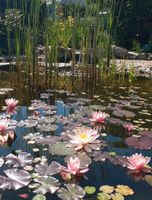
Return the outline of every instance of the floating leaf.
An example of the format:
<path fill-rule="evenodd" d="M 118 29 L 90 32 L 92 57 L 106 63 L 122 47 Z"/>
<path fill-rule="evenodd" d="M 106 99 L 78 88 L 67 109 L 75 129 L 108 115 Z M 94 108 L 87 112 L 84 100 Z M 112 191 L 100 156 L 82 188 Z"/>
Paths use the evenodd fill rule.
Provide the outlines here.
<path fill-rule="evenodd" d="M 107 121 L 108 122 L 111 124 L 115 125 L 119 125 L 123 123 L 122 120 L 121 120 L 117 118 L 108 118 Z"/>
<path fill-rule="evenodd" d="M 73 155 L 75 152 L 74 148 L 68 148 L 66 147 L 67 143 L 65 142 L 59 142 L 55 143 L 51 145 L 50 144 L 49 151 L 52 155 L 63 155 L 61 156 L 69 155 Z"/>
<path fill-rule="evenodd" d="M 102 186 L 98 189 L 104 193 L 110 194 L 114 191 L 114 187 L 113 186 L 106 185 Z"/>
<path fill-rule="evenodd" d="M 93 186 L 86 186 L 84 189 L 87 195 L 88 193 L 90 195 L 95 193 L 96 192 L 96 188 Z"/>
<path fill-rule="evenodd" d="M 59 184 L 58 180 L 56 178 L 52 177 L 49 177 L 45 176 L 47 177 L 43 177 L 35 178 L 34 181 L 40 184 L 35 188 L 34 192 L 37 193 L 44 194 L 48 193 L 52 193 L 56 192 L 59 188 L 60 185 Z"/>
<path fill-rule="evenodd" d="M 8 177 L 0 176 L 0 188 L 3 189 L 13 189 L 17 190 L 23 187 L 28 185 L 31 179 L 31 178 L 30 174 L 26 171 L 25 170 L 13 169 L 7 169 L 9 170 L 5 170 L 4 172 L 7 176 Z"/>
<path fill-rule="evenodd" d="M 49 166 L 47 162 L 45 162 L 39 165 L 36 165 L 35 170 L 35 172 L 42 176 L 49 176 L 59 173 L 61 170 L 61 166 L 58 162 L 52 161 L 52 162 Z"/>
<path fill-rule="evenodd" d="M 38 125 L 38 127 L 37 128 L 41 131 L 49 132 L 53 132 L 57 130 L 58 126 L 55 125 L 51 125 L 45 124 L 43 125 Z"/>
<path fill-rule="evenodd" d="M 36 143 L 41 144 L 47 145 L 51 145 L 51 144 L 61 140 L 61 137 L 57 136 L 50 136 L 42 137 L 43 136 L 35 138 Z"/>
<path fill-rule="evenodd" d="M 152 149 L 152 138 L 147 137 L 139 135 L 137 136 L 132 135 L 134 136 L 129 137 L 125 139 L 125 143 L 129 146 L 130 146 L 136 149 L 147 150 L 148 150 Z"/>
<path fill-rule="evenodd" d="M 124 200 L 124 197 L 120 194 L 118 193 L 114 193 L 116 194 L 111 194 L 111 196 L 112 200 Z"/>
<path fill-rule="evenodd" d="M 58 192 L 58 197 L 63 200 L 79 200 L 83 198 L 85 194 L 85 191 L 80 186 L 73 184 L 66 184 L 65 187 L 67 188 L 63 188 L 63 186 Z"/>
<path fill-rule="evenodd" d="M 152 186 L 152 175 L 145 175 L 144 179 L 148 184 Z"/>
<path fill-rule="evenodd" d="M 12 165 L 14 167 L 25 167 L 23 166 L 31 164 L 33 159 L 31 155 L 32 154 L 30 154 L 26 152 L 20 152 L 18 156 L 12 155 L 14 154 L 8 154 L 10 155 L 6 156 L 6 164 Z"/>
<path fill-rule="evenodd" d="M 94 110 L 97 111 L 101 111 L 99 110 L 103 111 L 106 110 L 106 107 L 101 105 L 90 105 L 89 108 Z"/>
<path fill-rule="evenodd" d="M 46 200 L 46 197 L 44 195 L 40 194 L 36 195 L 35 195 L 32 200 Z"/>
<path fill-rule="evenodd" d="M 43 137 L 39 134 L 41 133 L 30 133 L 23 137 L 25 140 L 34 140 L 38 138 L 39 138 Z"/>
<path fill-rule="evenodd" d="M 125 185 L 117 185 L 116 189 L 115 190 L 116 192 L 124 196 L 133 195 L 134 193 L 134 191 L 129 187 Z"/>
<path fill-rule="evenodd" d="M 110 195 L 109 195 L 105 193 L 98 193 L 97 195 L 97 199 L 100 200 L 109 200 L 110 199 Z"/>
<path fill-rule="evenodd" d="M 121 117 L 131 118 L 135 117 L 136 114 L 132 112 L 131 111 L 118 109 L 118 110 L 113 111 L 113 113 L 112 114 L 116 116 Z"/>
<path fill-rule="evenodd" d="M 50 124 L 55 122 L 55 118 L 45 117 L 44 120 L 45 118 L 45 122 L 46 124 Z"/>
<path fill-rule="evenodd" d="M 38 124 L 36 120 L 25 120 L 25 127 L 28 128 L 34 127 L 38 125 L 36 124 Z"/>

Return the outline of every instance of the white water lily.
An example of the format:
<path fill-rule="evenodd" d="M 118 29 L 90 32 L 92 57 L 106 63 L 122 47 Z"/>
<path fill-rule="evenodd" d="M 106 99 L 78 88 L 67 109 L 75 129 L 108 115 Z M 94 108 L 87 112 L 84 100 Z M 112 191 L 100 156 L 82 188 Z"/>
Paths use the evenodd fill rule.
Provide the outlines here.
<path fill-rule="evenodd" d="M 91 129 L 87 127 L 79 127 L 74 130 L 74 135 L 70 134 L 68 135 L 70 139 L 70 144 L 67 146 L 75 147 L 75 150 L 82 150 L 80 149 L 85 148 L 86 151 L 89 148 L 90 151 L 90 146 L 87 145 L 93 144 L 97 144 L 101 142 L 99 140 L 95 140 L 100 136 L 97 131 L 98 130 Z"/>

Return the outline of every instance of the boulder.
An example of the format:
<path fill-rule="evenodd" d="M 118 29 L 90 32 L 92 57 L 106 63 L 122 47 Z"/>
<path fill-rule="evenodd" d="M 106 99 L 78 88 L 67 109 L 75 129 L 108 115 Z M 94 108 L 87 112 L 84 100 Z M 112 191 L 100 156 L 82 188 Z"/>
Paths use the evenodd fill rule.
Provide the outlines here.
<path fill-rule="evenodd" d="M 142 60 L 147 60 L 148 58 L 148 54 L 146 53 L 139 53 L 138 57 L 137 58 L 137 59 Z"/>
<path fill-rule="evenodd" d="M 5 62 L 5 58 L 4 57 L 0 57 L 0 62 Z"/>
<path fill-rule="evenodd" d="M 128 51 L 127 56 L 128 59 L 137 59 L 139 55 L 139 54 L 134 52 Z"/>
<path fill-rule="evenodd" d="M 127 58 L 128 52 L 127 50 L 121 47 L 115 46 L 113 46 L 112 49 L 112 53 L 115 58 L 122 59 Z"/>
<path fill-rule="evenodd" d="M 148 60 L 152 60 L 152 54 L 148 54 Z"/>

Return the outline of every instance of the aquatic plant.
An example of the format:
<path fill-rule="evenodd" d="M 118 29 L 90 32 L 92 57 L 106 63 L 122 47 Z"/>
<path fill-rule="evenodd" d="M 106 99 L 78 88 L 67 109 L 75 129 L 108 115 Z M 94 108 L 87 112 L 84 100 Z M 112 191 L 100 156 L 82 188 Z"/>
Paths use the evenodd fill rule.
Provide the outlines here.
<path fill-rule="evenodd" d="M 152 159 L 149 157 L 145 157 L 141 154 L 138 154 L 136 153 L 131 156 L 129 157 L 126 157 L 128 162 L 127 167 L 128 169 L 137 171 L 138 172 L 142 170 L 144 169 L 142 168 L 145 168 L 150 161 Z"/>
<path fill-rule="evenodd" d="M 87 152 L 91 152 L 93 148 L 94 150 L 99 150 L 101 145 L 101 144 L 100 140 L 95 140 L 100 136 L 97 131 L 98 130 L 94 130 L 87 127 L 79 127 L 74 130 L 74 135 L 70 134 L 68 134 L 68 136 L 70 139 L 69 143 L 70 142 L 67 146 L 70 147 L 75 147 L 75 151 L 76 149 L 77 151 L 83 149 Z"/>
<path fill-rule="evenodd" d="M 133 132 L 131 131 L 135 130 L 135 128 L 133 124 L 128 124 L 130 123 L 122 125 L 124 126 L 124 127 L 127 131 L 128 132 Z"/>
<path fill-rule="evenodd" d="M 6 112 L 9 114 L 14 114 L 16 111 L 17 105 L 19 101 L 12 98 L 8 99 L 6 99 L 5 102 L 7 106 L 6 108 Z"/>
<path fill-rule="evenodd" d="M 90 122 L 91 120 L 92 122 L 101 124 L 105 122 L 105 120 L 109 115 L 107 113 L 98 111 L 99 112 L 93 112 L 91 115 L 92 118 L 90 118 Z"/>
<path fill-rule="evenodd" d="M 73 159 L 71 156 L 70 158 L 67 162 L 67 167 L 62 167 L 62 169 L 63 171 L 71 174 L 77 176 L 79 176 L 83 174 L 89 170 L 86 166 L 86 168 L 81 168 L 80 165 L 80 159 L 76 157 L 76 158 Z"/>
<path fill-rule="evenodd" d="M 129 146 L 130 146 L 136 149 L 147 150 L 148 150 L 152 149 L 152 137 L 151 133 L 152 133 L 151 131 L 142 131 L 144 132 L 139 132 L 139 134 L 137 135 L 133 135 L 125 139 L 125 143 Z"/>
<path fill-rule="evenodd" d="M 6 133 L 8 129 L 8 119 L 1 119 L 0 122 L 0 134 L 2 135 L 6 135 Z"/>
<path fill-rule="evenodd" d="M 50 199 L 52 194 L 57 196 L 61 199 L 76 199 L 87 198 L 89 197 L 84 195 L 93 195 L 91 198 L 104 199 L 123 199 L 129 195 L 133 195 L 133 191 L 129 186 L 123 185 L 112 186 L 108 185 L 103 185 L 99 188 L 85 188 L 80 187 L 82 178 L 86 182 L 88 177 L 90 177 L 92 168 L 97 166 L 101 166 L 100 174 L 104 176 L 104 167 L 110 165 L 110 166 L 114 164 L 116 168 L 120 168 L 135 180 L 146 180 L 150 183 L 152 171 L 150 166 L 147 165 L 150 163 L 150 157 L 135 153 L 131 156 L 123 156 L 123 152 L 127 145 L 121 146 L 122 151 L 122 155 L 119 155 L 118 152 L 111 152 L 110 147 L 113 147 L 111 139 L 115 134 L 115 129 L 117 132 L 117 128 L 122 128 L 122 133 L 126 132 L 123 127 L 127 124 L 131 124 L 125 116 L 125 122 L 121 116 L 117 116 L 118 118 L 107 117 L 112 115 L 113 110 L 116 110 L 121 107 L 121 109 L 126 106 L 126 101 L 120 101 L 115 104 L 110 103 L 110 105 L 107 109 L 108 114 L 104 113 L 101 123 L 106 122 L 106 126 L 104 132 L 100 129 L 100 133 L 96 130 L 91 128 L 90 121 L 90 116 L 93 110 L 105 110 L 106 106 L 94 105 L 90 106 L 93 101 L 87 100 L 84 98 L 77 98 L 75 94 L 68 95 L 67 100 L 67 104 L 61 101 L 56 103 L 56 105 L 49 105 L 48 99 L 50 92 L 46 94 L 44 92 L 40 96 L 44 100 L 32 100 L 31 104 L 28 108 L 28 114 L 23 116 L 23 120 L 19 119 L 18 121 L 11 119 L 8 120 L 8 124 L 5 131 L 2 130 L 6 135 L 11 126 L 16 126 L 20 129 L 24 130 L 24 136 L 25 142 L 32 154 L 18 150 L 19 151 L 13 151 L 9 154 L 0 158 L 0 166 L 4 173 L 0 177 L 0 188 L 4 190 L 11 189 L 16 190 L 25 187 L 33 193 L 36 193 L 33 199 L 38 198 L 40 194 L 43 200 L 48 195 Z M 122 134 L 126 143 L 130 140 L 130 146 L 137 148 L 138 146 L 141 148 L 139 139 L 143 138 L 144 142 L 143 147 L 151 147 L 152 141 L 151 131 L 143 131 L 136 134 L 136 129 L 134 132 L 138 137 L 138 138 L 133 135 L 129 137 L 124 134 Z M 11 116 L 5 113 L 0 115 L 0 119 L 3 120 L 7 117 Z M 136 101 L 136 103 L 128 105 L 133 107 L 134 110 L 139 101 Z M 54 91 L 59 94 L 68 94 L 64 91 Z M 128 114 L 128 112 L 123 110 L 123 113 Z M 114 133 L 109 134 L 109 130 Z M 21 113 L 19 109 L 17 114 Z M 134 142 L 133 138 L 137 138 Z M 96 113 L 103 113 L 101 112 L 93 112 Z M 109 145 L 106 147 L 106 143 Z M 116 137 L 118 136 L 118 131 Z"/>

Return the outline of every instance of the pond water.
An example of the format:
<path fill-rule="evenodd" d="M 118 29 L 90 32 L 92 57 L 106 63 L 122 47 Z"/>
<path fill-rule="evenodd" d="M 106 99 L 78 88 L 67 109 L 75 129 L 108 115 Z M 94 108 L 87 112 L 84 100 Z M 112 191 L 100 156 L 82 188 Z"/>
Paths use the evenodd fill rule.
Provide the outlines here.
<path fill-rule="evenodd" d="M 134 173 L 125 166 L 124 156 L 130 156 L 136 153 L 140 153 L 151 158 L 152 140 L 152 80 L 140 80 L 132 86 L 125 84 L 121 85 L 116 82 L 111 85 L 100 85 L 94 88 L 94 93 L 91 95 L 85 92 L 80 89 L 79 94 L 71 93 L 61 90 L 49 90 L 38 94 L 40 101 L 32 101 L 32 105 L 28 105 L 31 98 L 27 93 L 18 92 L 17 88 L 13 91 L 6 92 L 1 97 L 0 105 L 4 105 L 4 98 L 13 97 L 20 99 L 24 99 L 18 108 L 17 113 L 11 116 L 12 122 L 15 127 L 16 139 L 10 144 L 1 145 L 0 150 L 2 158 L 11 153 L 17 155 L 16 151 L 21 150 L 24 152 L 29 152 L 35 158 L 47 159 L 48 165 L 54 160 L 65 166 L 69 157 L 74 155 L 78 156 L 77 150 L 72 153 L 70 148 L 65 147 L 69 141 L 68 134 L 74 134 L 73 130 L 77 127 L 83 126 L 96 129 L 100 135 L 97 139 L 100 140 L 100 149 L 93 147 L 91 151 L 88 149 L 79 151 L 82 153 L 80 161 L 84 165 L 89 167 L 89 171 L 85 173 L 86 178 L 81 178 L 78 182 L 81 187 L 90 186 L 96 187 L 96 194 L 85 196 L 84 199 L 97 199 L 97 194 L 101 185 L 108 185 L 116 187 L 118 185 L 126 185 L 133 189 L 134 195 L 123 196 L 127 200 L 151 200 L 152 194 L 152 188 L 151 169 L 148 171 L 140 171 L 140 173 Z M 28 194 L 27 199 L 32 200 L 34 195 L 33 189 L 23 188 L 16 191 L 11 190 L 8 186 L 9 190 L 1 191 L 3 200 L 14 200 L 23 199 L 19 194 Z M 94 124 L 90 122 L 91 114 L 96 111 L 106 112 L 109 115 L 102 124 Z M 47 199 L 59 199 L 56 194 L 46 194 Z M 7 169 L 14 169 L 6 164 L 1 167 L 1 174 L 6 175 L 2 172 Z M 129 124 L 134 124 L 134 130 L 129 132 L 125 127 Z M 60 180 L 62 187 L 64 182 L 58 172 L 54 177 Z M 145 181 L 145 176 L 150 177 L 150 181 Z M 152 159 L 148 164 L 152 167 Z M 1 116 L 4 115 L 4 111 L 1 111 Z M 34 173 L 33 169 L 28 173 Z M 29 162 L 33 167 L 36 165 Z M 23 180 L 19 180 L 20 185 Z M 123 198 L 119 196 L 118 200 Z M 143 136 L 144 140 L 140 141 Z M 25 97 L 27 94 L 27 101 Z M 38 133 L 41 135 L 34 135 Z M 109 198 L 105 197 L 105 200 Z"/>

